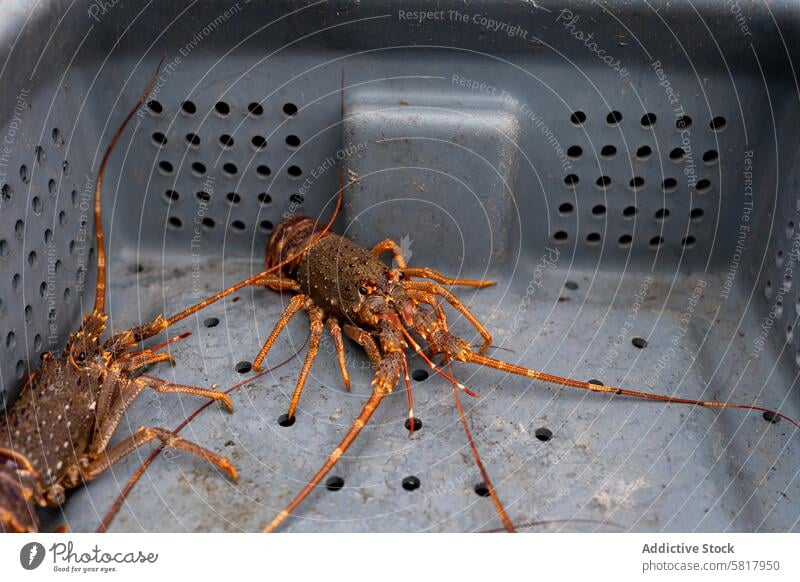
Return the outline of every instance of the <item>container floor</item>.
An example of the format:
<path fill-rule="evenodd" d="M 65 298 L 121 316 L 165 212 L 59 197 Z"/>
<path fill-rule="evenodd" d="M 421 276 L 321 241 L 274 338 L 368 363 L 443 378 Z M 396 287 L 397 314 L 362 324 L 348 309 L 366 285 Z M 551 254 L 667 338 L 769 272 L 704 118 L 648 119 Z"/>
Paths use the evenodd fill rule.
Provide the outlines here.
<path fill-rule="evenodd" d="M 538 531 L 800 531 L 800 476 L 796 465 L 800 435 L 786 422 L 768 423 L 760 413 L 663 404 L 564 389 L 461 364 L 455 371 L 481 398 L 462 397 L 479 451 L 510 516 L 518 524 L 543 520 L 568 520 L 529 528 Z M 368 395 L 371 372 L 365 355 L 350 341 L 346 346 L 353 390 L 345 393 L 330 340 L 326 337 L 302 397 L 295 425 L 282 428 L 277 420 L 286 410 L 302 361 L 308 326 L 304 313 L 295 318 L 268 357 L 265 368 L 301 354 L 278 369 L 262 375 L 237 372 L 237 363 L 252 361 L 289 298 L 264 289 L 250 289 L 218 303 L 170 330 L 170 337 L 189 330 L 193 335 L 169 347 L 178 365 L 157 364 L 148 372 L 174 382 L 224 388 L 248 381 L 231 395 L 236 409 L 232 415 L 213 404 L 183 430 L 182 435 L 230 457 L 239 469 L 240 481 L 233 484 L 211 466 L 186 454 L 161 454 L 135 486 L 110 531 L 259 531 L 290 501 L 338 443 Z M 585 380 L 708 400 L 728 400 L 777 408 L 796 419 L 800 414 L 790 366 L 780 366 L 765 352 L 744 370 L 739 367 L 756 342 L 759 325 L 737 299 L 719 300 L 720 280 L 704 277 L 650 278 L 637 274 L 567 272 L 528 265 L 528 275 L 481 291 L 457 291 L 496 336 L 490 354 L 519 364 Z M 342 490 L 318 489 L 285 524 L 283 531 L 479 531 L 500 526 L 490 499 L 477 494 L 474 487 L 482 481 L 470 454 L 448 383 L 434 374 L 423 381 L 412 381 L 416 413 L 424 426 L 410 440 L 404 426 L 408 398 L 402 384 L 385 402 L 332 473 L 345 481 Z M 204 260 L 200 263 L 172 257 L 169 271 L 155 263 L 115 260 L 112 265 L 110 300 L 113 328 L 121 329 L 162 312 L 170 314 L 252 273 L 247 262 Z M 72 493 L 62 512 L 52 514 L 50 526 L 66 521 L 73 532 L 93 531 L 133 472 L 153 448 L 145 446 L 94 482 Z M 115 440 L 144 425 L 174 428 L 202 403 L 201 399 L 144 392 L 123 421 Z M 452 330 L 477 343 L 477 338 L 464 319 L 449 311 Z M 403 479 L 416 476 L 420 487 L 406 491 Z M 426 369 L 416 357 L 410 359 L 411 370 Z M 645 348 L 635 347 L 634 338 L 647 339 Z"/>

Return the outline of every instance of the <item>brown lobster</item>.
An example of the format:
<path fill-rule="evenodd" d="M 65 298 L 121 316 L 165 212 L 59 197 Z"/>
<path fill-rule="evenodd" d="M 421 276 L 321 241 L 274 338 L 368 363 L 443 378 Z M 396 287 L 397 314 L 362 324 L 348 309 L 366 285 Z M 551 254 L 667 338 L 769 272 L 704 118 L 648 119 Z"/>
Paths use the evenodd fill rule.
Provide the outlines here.
<path fill-rule="evenodd" d="M 228 460 L 165 429 L 144 427 L 111 448 L 108 444 L 128 408 L 145 387 L 164 393 L 180 393 L 200 396 L 219 401 L 232 411 L 232 403 L 226 394 L 215 390 L 169 383 L 154 376 L 133 374 L 154 363 L 173 360 L 169 354 L 158 353 L 158 349 L 179 338 L 173 338 L 151 349 L 133 350 L 140 342 L 165 330 L 169 324 L 161 315 L 147 324 L 101 339 L 106 327 L 105 300 L 105 276 L 106 266 L 101 218 L 101 191 L 104 171 L 110 155 L 127 124 L 151 91 L 156 76 L 120 126 L 106 150 L 100 166 L 95 191 L 94 213 L 97 249 L 97 283 L 94 309 L 85 316 L 77 332 L 71 335 L 62 354 L 43 353 L 41 366 L 28 377 L 17 400 L 0 418 L 0 530 L 8 532 L 36 532 L 39 527 L 37 507 L 58 506 L 63 503 L 66 491 L 96 478 L 117 461 L 149 442 L 157 439 L 167 446 L 194 454 L 211 462 L 233 479 L 237 478 L 236 470 Z"/>
<path fill-rule="evenodd" d="M 481 288 L 494 282 L 451 278 L 429 268 L 408 268 L 399 245 L 387 239 L 368 249 L 329 231 L 342 205 L 343 187 L 341 171 L 335 208 L 326 225 L 320 229 L 316 221 L 302 216 L 289 217 L 276 227 L 267 244 L 265 270 L 228 288 L 174 316 L 168 323 L 181 319 L 249 285 L 263 285 L 277 291 L 295 293 L 252 364 L 256 371 L 292 317 L 302 310 L 308 313 L 310 324 L 308 350 L 284 422 L 292 422 L 303 389 L 319 349 L 320 340 L 326 324 L 332 336 L 341 373 L 346 389 L 351 385 L 344 355 L 343 334 L 364 348 L 375 371 L 372 393 L 351 427 L 318 472 L 288 506 L 265 529 L 266 533 L 275 530 L 322 480 L 353 443 L 382 401 L 404 376 L 409 402 L 407 428 L 412 434 L 416 426 L 405 352 L 410 347 L 436 372 L 452 384 L 455 401 L 474 458 L 505 529 L 511 532 L 515 529 L 496 493 L 478 453 L 461 405 L 459 392 L 476 395 L 441 367 L 454 360 L 488 367 L 557 385 L 613 395 L 621 395 L 663 402 L 722 408 L 738 408 L 768 413 L 773 418 L 783 418 L 800 429 L 800 424 L 778 412 L 751 405 L 695 400 L 624 389 L 573 380 L 518 366 L 483 355 L 492 342 L 491 334 L 458 298 L 443 286 L 460 285 Z M 449 332 L 447 319 L 441 303 L 442 298 L 464 316 L 478 331 L 484 341 L 477 352 L 465 341 Z M 398 268 L 389 268 L 379 257 L 391 251 Z M 427 353 L 411 333 L 417 334 L 427 345 Z M 444 356 L 441 366 L 430 359 L 437 354 Z M 135 484 L 140 472 L 128 483 L 128 490 Z M 110 520 L 115 513 L 113 508 L 105 520 Z"/>

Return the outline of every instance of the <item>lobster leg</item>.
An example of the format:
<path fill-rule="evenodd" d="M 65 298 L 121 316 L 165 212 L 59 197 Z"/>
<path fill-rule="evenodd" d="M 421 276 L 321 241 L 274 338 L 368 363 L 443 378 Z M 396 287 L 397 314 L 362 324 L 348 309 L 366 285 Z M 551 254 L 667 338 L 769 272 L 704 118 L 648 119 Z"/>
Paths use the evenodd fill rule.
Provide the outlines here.
<path fill-rule="evenodd" d="M 97 401 L 111 401 L 106 410 L 97 405 L 97 419 L 98 429 L 95 433 L 89 450 L 93 454 L 98 454 L 107 447 L 126 411 L 138 396 L 146 387 L 162 393 L 181 393 L 204 397 L 219 401 L 232 413 L 233 406 L 228 395 L 223 392 L 191 386 L 173 384 L 152 376 L 143 375 L 136 378 L 130 379 L 121 391 L 116 397 L 110 397 L 106 395 L 106 391 L 117 389 L 113 386 L 105 385 L 101 388 L 101 396 Z"/>
<path fill-rule="evenodd" d="M 338 362 L 343 380 L 345 385 L 346 391 L 350 391 L 351 384 L 349 374 L 346 365 L 346 361 L 341 327 L 337 319 L 333 317 L 329 317 L 327 320 L 327 324 L 333 340 L 337 355 Z"/>
<path fill-rule="evenodd" d="M 401 266 L 401 269 L 404 275 L 418 277 L 432 280 L 445 285 L 454 286 L 464 286 L 482 288 L 495 285 L 495 281 L 484 280 L 462 279 L 448 277 L 439 272 L 427 267 L 421 268 L 405 268 Z"/>
<path fill-rule="evenodd" d="M 253 363 L 253 368 L 256 372 L 260 371 L 260 365 L 277 339 L 280 334 L 294 315 L 308 304 L 309 299 L 306 295 L 300 294 L 294 296 L 290 301 Z"/>
<path fill-rule="evenodd" d="M 406 263 L 402 253 L 401 247 L 397 243 L 390 239 L 384 239 L 384 240 L 375 245 L 371 250 L 374 255 L 379 256 L 386 252 L 391 251 L 392 255 L 398 266 L 402 270 L 406 270 Z"/>
<path fill-rule="evenodd" d="M 443 297 L 449 304 L 463 315 L 476 329 L 484 340 L 484 342 L 478 353 L 483 353 L 492 343 L 492 336 L 482 323 L 471 313 L 467 307 L 460 302 L 456 296 L 446 289 L 438 284 L 418 281 L 405 281 L 404 284 L 407 289 L 412 290 L 422 291 Z"/>
<path fill-rule="evenodd" d="M 301 290 L 297 282 L 291 279 L 275 274 L 267 274 L 256 280 L 252 285 L 263 285 L 275 291 L 295 291 L 299 293 Z"/>
<path fill-rule="evenodd" d="M 187 440 L 170 431 L 161 428 L 149 427 L 142 427 L 109 450 L 102 450 L 85 464 L 78 464 L 74 467 L 75 471 L 68 470 L 66 474 L 77 473 L 78 476 L 75 483 L 69 483 L 62 485 L 68 488 L 77 485 L 82 481 L 90 481 L 96 478 L 115 463 L 123 458 L 138 448 L 156 439 L 161 441 L 164 446 L 193 454 L 210 462 L 223 471 L 233 480 L 237 480 L 238 476 L 235 467 L 225 458 L 197 444 Z"/>
<path fill-rule="evenodd" d="M 322 310 L 315 306 L 313 306 L 308 309 L 310 324 L 309 346 L 290 404 L 288 412 L 288 419 L 294 418 L 295 411 L 308 376 L 318 353 L 319 345 L 324 328 L 323 320 L 324 314 Z"/>
<path fill-rule="evenodd" d="M 357 418 L 340 443 L 334 450 L 318 472 L 314 476 L 311 480 L 287 507 L 278 514 L 264 530 L 265 534 L 275 530 L 300 504 L 323 479 L 353 443 L 376 409 L 388 392 L 376 387 Z"/>
<path fill-rule="evenodd" d="M 233 405 L 229 397 L 225 392 L 216 390 L 186 385 L 171 383 L 159 378 L 145 374 L 143 374 L 133 380 L 138 384 L 141 384 L 148 388 L 160 393 L 172 393 L 185 394 L 209 398 L 210 400 L 219 401 L 227 408 L 229 412 L 233 413 Z"/>

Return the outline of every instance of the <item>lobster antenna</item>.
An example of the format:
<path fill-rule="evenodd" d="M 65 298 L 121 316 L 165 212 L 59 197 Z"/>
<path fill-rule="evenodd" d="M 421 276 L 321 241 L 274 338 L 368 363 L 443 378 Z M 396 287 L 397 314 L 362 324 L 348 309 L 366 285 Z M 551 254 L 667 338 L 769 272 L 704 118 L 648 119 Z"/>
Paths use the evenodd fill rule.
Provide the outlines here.
<path fill-rule="evenodd" d="M 579 381 L 549 374 L 539 371 L 518 366 L 473 352 L 467 355 L 465 361 L 553 384 L 596 392 L 620 395 L 661 402 L 687 404 L 713 408 L 734 408 L 761 412 L 776 417 L 784 419 L 800 430 L 800 424 L 791 418 L 777 411 L 757 406 L 733 403 L 713 401 L 705 401 L 624 389 Z"/>
<path fill-rule="evenodd" d="M 258 280 L 269 274 L 278 270 L 306 253 L 324 237 L 331 228 L 342 206 L 344 185 L 343 180 L 343 165 L 340 165 L 339 178 L 339 185 L 336 202 L 333 213 L 324 228 L 304 247 L 299 251 L 289 256 L 278 263 L 253 276 L 238 283 L 178 313 L 167 320 L 167 328 L 213 303 L 249 285 L 256 284 Z M 340 110 L 343 118 L 344 112 L 344 73 L 342 71 L 340 91 Z"/>
<path fill-rule="evenodd" d="M 452 390 L 456 403 L 460 419 L 467 437 L 474 459 L 479 470 L 500 518 L 506 531 L 510 533 L 516 533 L 516 529 L 508 516 L 500 499 L 496 492 L 488 474 L 483 464 L 472 436 L 470 428 L 465 416 L 456 384 L 452 383 Z M 452 376 L 452 367 L 448 362 L 448 370 Z"/>
<path fill-rule="evenodd" d="M 340 443 L 334 450 L 320 469 L 311 480 L 286 508 L 280 512 L 264 530 L 264 533 L 271 533 L 293 512 L 329 472 L 352 444 L 386 395 L 383 391 L 374 390 L 357 418 Z"/>
<path fill-rule="evenodd" d="M 109 158 L 117 142 L 135 113 L 144 103 L 154 86 L 165 57 L 162 56 L 154 73 L 145 91 L 140 97 L 120 125 L 106 149 L 101 162 L 95 188 L 95 204 L 94 209 L 97 252 L 97 280 L 94 309 L 94 313 L 103 313 L 105 306 L 106 268 L 106 261 L 104 243 L 104 236 L 102 224 L 101 195 L 105 169 Z"/>

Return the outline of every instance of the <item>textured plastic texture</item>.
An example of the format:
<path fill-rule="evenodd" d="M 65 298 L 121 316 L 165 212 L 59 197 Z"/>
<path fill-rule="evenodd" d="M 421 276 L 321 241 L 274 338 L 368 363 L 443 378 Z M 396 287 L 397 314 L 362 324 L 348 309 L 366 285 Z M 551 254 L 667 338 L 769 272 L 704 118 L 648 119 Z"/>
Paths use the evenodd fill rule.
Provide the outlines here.
<path fill-rule="evenodd" d="M 429 265 L 455 275 L 493 278 L 496 288 L 457 292 L 494 334 L 493 355 L 553 373 L 695 398 L 759 404 L 799 417 L 797 321 L 800 305 L 792 276 L 800 243 L 796 64 L 799 15 L 797 2 L 719 3 L 537 2 L 334 2 L 4 3 L 0 29 L 0 390 L 9 404 L 44 350 L 58 350 L 91 303 L 94 281 L 91 195 L 101 152 L 163 54 L 167 58 L 152 100 L 131 125 L 110 161 L 104 194 L 111 327 L 118 331 L 162 313 L 169 315 L 261 269 L 266 236 L 287 212 L 329 216 L 341 163 L 348 185 L 337 230 L 368 246 L 390 236 L 401 242 L 413 265 Z M 482 397 L 465 401 L 478 446 L 511 518 L 517 521 L 582 518 L 602 523 L 560 522 L 541 529 L 668 531 L 799 531 L 798 435 L 787 422 L 769 423 L 759 413 L 697 409 L 566 391 L 488 370 L 457 366 L 457 374 Z M 329 340 L 325 340 L 292 427 L 279 426 L 299 370 L 308 325 L 300 315 L 266 360 L 269 366 L 301 356 L 235 391 L 233 416 L 212 406 L 186 428 L 183 435 L 232 457 L 242 477 L 235 485 L 196 458 L 161 454 L 136 486 L 111 529 L 115 531 L 257 531 L 295 495 L 339 441 L 369 392 L 370 368 L 356 345 L 347 345 L 354 390 L 345 394 Z M 319 488 L 284 527 L 288 531 L 472 531 L 499 526 L 490 500 L 475 493 L 478 477 L 446 382 L 433 376 L 414 383 L 416 411 L 424 426 L 410 440 L 404 428 L 407 395 L 400 386 L 333 473 L 345 480 L 342 490 Z M 191 330 L 192 336 L 170 347 L 179 365 L 159 365 L 150 372 L 186 384 L 230 386 L 254 375 L 246 370 L 288 299 L 265 289 L 247 289 L 174 327 L 169 335 Z M 92 531 L 148 450 L 143 449 L 77 492 L 50 521 Z M 142 425 L 174 427 L 203 402 L 145 393 L 131 409 L 116 438 Z M 452 329 L 477 343 L 473 329 L 451 311 Z M 339 113 L 342 77 L 346 116 Z"/>

